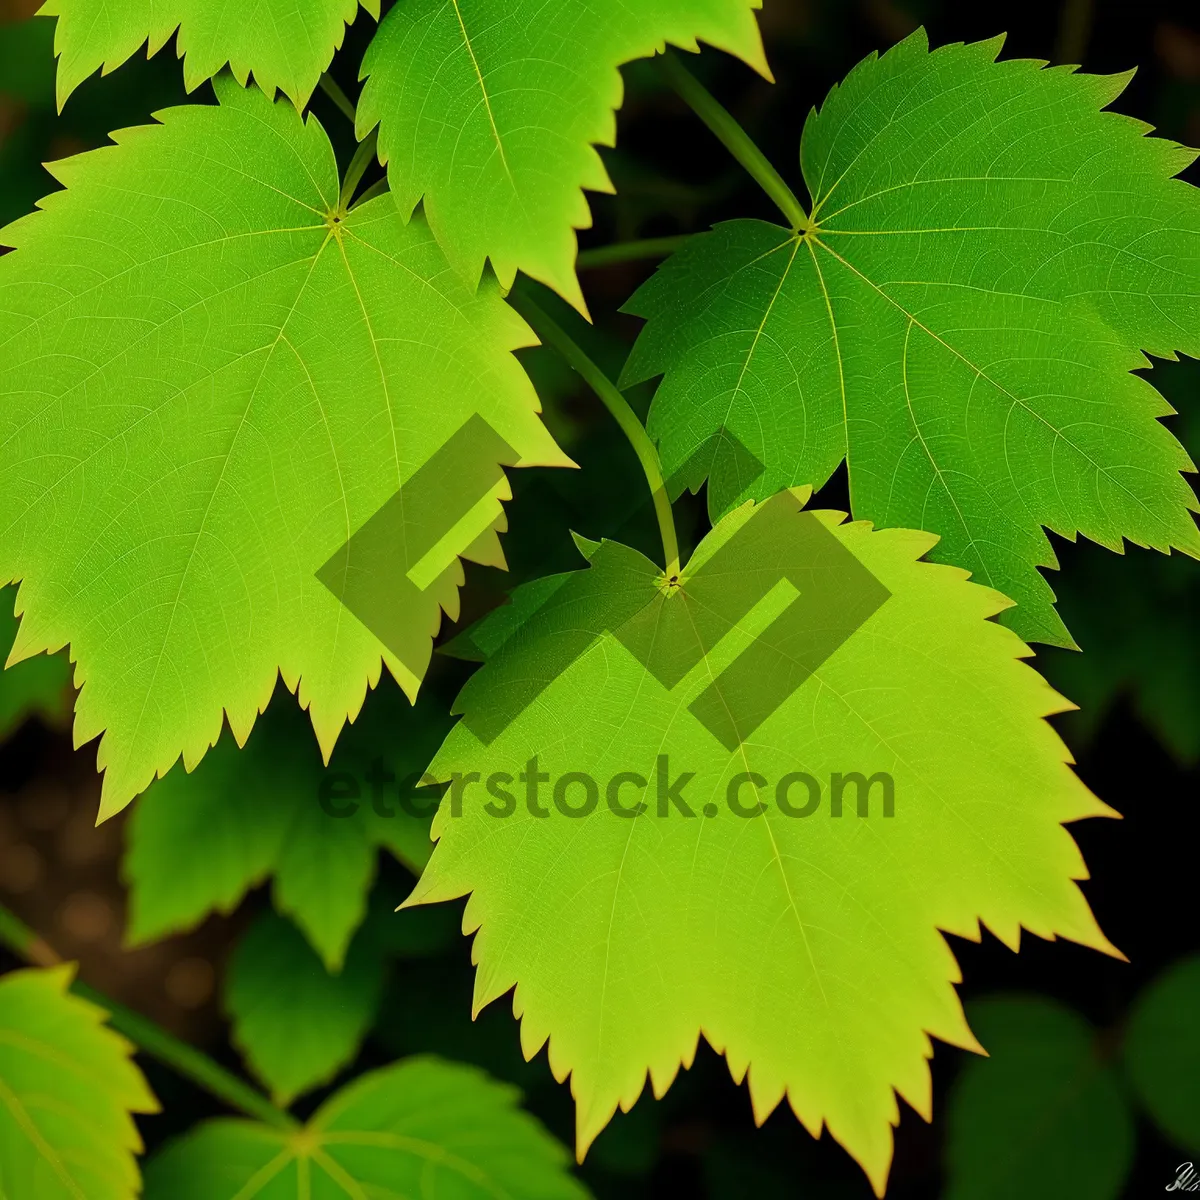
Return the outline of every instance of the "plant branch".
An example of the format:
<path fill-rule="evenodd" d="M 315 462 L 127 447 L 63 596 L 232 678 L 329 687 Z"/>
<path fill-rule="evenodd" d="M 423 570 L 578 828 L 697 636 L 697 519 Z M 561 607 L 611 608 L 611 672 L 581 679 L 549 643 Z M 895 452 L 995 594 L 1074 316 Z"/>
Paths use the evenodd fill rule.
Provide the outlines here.
<path fill-rule="evenodd" d="M 621 392 L 563 328 L 518 286 L 509 293 L 509 301 L 533 329 L 543 343 L 553 347 L 588 384 L 615 418 L 636 453 L 650 488 L 661 535 L 668 578 L 677 578 L 680 571 L 678 543 L 670 504 L 657 451 L 643 425 Z"/>
<path fill-rule="evenodd" d="M 353 124 L 356 120 L 356 108 L 342 89 L 327 71 L 319 78 L 319 86 L 348 120 Z"/>
<path fill-rule="evenodd" d="M 0 942 L 8 947 L 16 956 L 37 967 L 50 967 L 59 965 L 64 961 L 52 947 L 5 907 L 0 904 Z"/>
<path fill-rule="evenodd" d="M 807 230 L 811 225 L 810 217 L 786 182 L 745 131 L 732 116 L 685 67 L 673 51 L 667 51 L 662 57 L 662 67 L 667 78 L 676 91 L 763 189 L 784 215 L 794 231 Z"/>
<path fill-rule="evenodd" d="M 256 1090 L 195 1048 L 179 1040 L 143 1016 L 116 1003 L 82 983 L 75 981 L 71 990 L 106 1011 L 112 1028 L 126 1037 L 142 1051 L 176 1071 L 242 1113 L 272 1126 L 290 1131 L 300 1127 L 298 1122 Z M 64 960 L 52 947 L 5 907 L 0 904 L 0 941 L 21 958 L 37 967 L 59 966 Z"/>
<path fill-rule="evenodd" d="M 364 174 L 376 157 L 378 137 L 378 127 L 376 127 L 358 146 L 346 172 L 342 186 L 339 204 L 342 211 L 347 211 Z"/>
<path fill-rule="evenodd" d="M 652 258 L 666 258 L 683 247 L 693 235 L 645 239 L 619 243 L 581 251 L 577 258 L 577 270 L 587 270 Z"/>

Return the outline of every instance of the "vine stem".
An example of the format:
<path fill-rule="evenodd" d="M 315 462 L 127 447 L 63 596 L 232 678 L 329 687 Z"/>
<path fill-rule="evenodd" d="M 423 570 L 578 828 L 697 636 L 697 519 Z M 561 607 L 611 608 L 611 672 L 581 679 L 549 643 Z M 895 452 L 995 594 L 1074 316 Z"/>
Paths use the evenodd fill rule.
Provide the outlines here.
<path fill-rule="evenodd" d="M 341 190 L 339 204 L 342 211 L 347 211 L 364 174 L 377 155 L 378 127 L 376 127 L 358 146 L 347 169 Z"/>
<path fill-rule="evenodd" d="M 543 343 L 553 347 L 588 384 L 615 418 L 636 453 L 650 488 L 663 546 L 667 578 L 677 579 L 680 572 L 679 550 L 672 512 L 657 451 L 643 425 L 623 395 L 571 336 L 520 287 L 515 287 L 509 294 L 508 300 L 533 329 Z"/>
<path fill-rule="evenodd" d="M 342 114 L 348 118 L 352 124 L 356 121 L 356 108 L 342 89 L 327 71 L 319 78 L 319 86 L 332 101 Z"/>
<path fill-rule="evenodd" d="M 356 199 L 351 207 L 356 208 L 389 191 L 389 182 L 387 178 L 382 178 L 365 191 Z"/>
<path fill-rule="evenodd" d="M 577 259 L 577 269 L 586 270 L 654 258 L 665 258 L 682 248 L 695 235 L 680 235 L 671 237 L 652 238 L 612 244 L 579 252 Z"/>
<path fill-rule="evenodd" d="M 790 187 L 737 121 L 686 68 L 672 50 L 662 55 L 662 69 L 673 88 L 756 181 L 779 208 L 795 232 L 811 228 L 811 219 Z"/>
<path fill-rule="evenodd" d="M 145 1017 L 111 1000 L 76 980 L 70 990 L 106 1011 L 112 1028 L 126 1037 L 141 1050 L 244 1114 L 272 1126 L 289 1132 L 299 1128 L 299 1122 L 274 1104 L 265 1096 L 195 1048 L 179 1040 Z M 63 964 L 64 960 L 50 945 L 4 906 L 0 905 L 0 941 L 20 958 L 37 967 L 50 967 Z"/>

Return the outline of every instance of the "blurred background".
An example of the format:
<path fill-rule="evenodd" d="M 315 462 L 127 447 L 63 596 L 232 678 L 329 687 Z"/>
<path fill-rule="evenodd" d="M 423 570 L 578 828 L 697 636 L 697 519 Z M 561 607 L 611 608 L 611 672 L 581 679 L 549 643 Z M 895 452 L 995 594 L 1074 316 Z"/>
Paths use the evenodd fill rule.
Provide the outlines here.
<path fill-rule="evenodd" d="M 1073 827 L 1094 878 L 1083 886 L 1104 930 L 1131 960 L 1124 964 L 1071 945 L 1027 938 L 1016 956 L 985 933 L 982 945 L 952 939 L 973 1024 L 994 1053 L 987 1062 L 941 1045 L 934 1056 L 935 1118 L 931 1126 L 903 1105 L 889 1197 L 1139 1197 L 1163 1191 L 1200 1149 L 1200 932 L 1197 916 L 1200 842 L 1194 839 L 1200 756 L 1200 562 L 1133 550 L 1119 557 L 1089 544 L 1056 543 L 1063 570 L 1050 578 L 1083 654 L 1043 650 L 1035 663 L 1081 710 L 1056 720 L 1086 782 L 1125 817 Z M 256 888 L 229 916 L 211 916 L 187 933 L 126 949 L 126 813 L 96 829 L 95 745 L 72 750 L 68 664 L 41 658 L 0 679 L 0 899 L 68 956 L 80 959 L 83 979 L 241 1070 L 228 1025 L 227 980 L 240 943 L 276 921 L 267 887 Z M 776 86 L 712 50 L 693 66 L 798 189 L 798 142 L 805 114 L 860 59 L 925 24 L 933 44 L 1008 34 L 1005 54 L 1080 63 L 1091 72 L 1138 71 L 1115 107 L 1155 125 L 1161 135 L 1200 146 L 1200 7 L 1195 0 L 973 0 L 766 0 L 762 23 Z M 596 1196 L 864 1200 L 871 1193 L 857 1166 L 827 1137 L 813 1142 L 784 1106 L 756 1131 L 745 1089 L 734 1086 L 722 1060 L 705 1047 L 661 1103 L 646 1099 L 614 1121 L 591 1152 L 581 1174 Z M 512 573 L 470 567 L 464 622 L 495 606 L 515 582 L 580 565 L 567 531 L 621 537 L 653 553 L 656 537 L 636 460 L 599 403 L 546 351 L 525 354 L 555 434 L 582 472 L 518 472 L 505 545 Z M 522 1087 L 529 1105 L 565 1143 L 572 1142 L 573 1105 L 540 1056 L 525 1064 L 506 1000 L 469 1021 L 472 967 L 450 906 L 416 915 L 388 942 L 351 1072 L 423 1050 L 477 1063 Z M 90 79 L 55 113 L 52 28 L 26 0 L 0 0 L 0 225 L 27 212 L 56 184 L 40 164 L 103 144 L 108 133 L 185 99 L 173 42 L 151 62 L 137 57 L 106 80 Z M 698 231 L 729 216 L 775 217 L 770 203 L 664 84 L 652 63 L 626 68 L 627 101 L 619 119 L 619 149 L 604 152 L 618 195 L 592 198 L 596 226 L 582 235 L 583 247 Z M 652 261 L 588 270 L 583 279 L 596 326 L 559 314 L 615 378 L 638 325 L 617 310 L 654 267 Z M 217 1110 L 214 1100 L 149 1062 L 145 1064 L 165 1113 L 140 1120 L 149 1149 Z M 1180 412 L 1169 424 L 1200 458 L 1200 363 L 1156 364 L 1150 377 Z M 368 924 L 403 895 L 412 878 L 393 856 L 381 853 Z M 375 25 L 361 12 L 333 71 L 353 98 L 358 61 Z M 469 668 L 436 655 L 426 702 L 444 713 Z M 272 706 L 276 737 L 308 757 L 312 740 L 285 693 Z M 354 149 L 347 124 L 320 93 L 312 106 L 345 157 Z M 704 533 L 703 498 L 681 501 L 681 534 L 693 543 Z M 0 590 L 0 658 L 12 639 L 13 589 Z M 820 507 L 848 507 L 840 474 L 819 495 Z M 382 712 L 401 701 L 386 687 L 368 703 Z M 304 1096 L 297 1111 L 314 1108 L 328 1088 Z M 631 394 L 644 414 L 650 391 Z M 211 101 L 207 84 L 192 99 Z"/>

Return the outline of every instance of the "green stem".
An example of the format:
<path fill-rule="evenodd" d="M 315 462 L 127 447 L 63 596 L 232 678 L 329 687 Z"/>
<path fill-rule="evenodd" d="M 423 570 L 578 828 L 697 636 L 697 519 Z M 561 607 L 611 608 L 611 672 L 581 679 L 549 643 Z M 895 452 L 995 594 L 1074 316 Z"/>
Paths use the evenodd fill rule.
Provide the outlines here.
<path fill-rule="evenodd" d="M 389 182 L 386 177 L 379 180 L 365 191 L 354 201 L 353 208 L 356 208 L 381 195 L 389 190 Z"/>
<path fill-rule="evenodd" d="M 341 191 L 339 204 L 343 212 L 348 211 L 352 199 L 363 176 L 377 155 L 378 127 L 376 127 L 358 146 L 346 172 Z"/>
<path fill-rule="evenodd" d="M 683 247 L 693 235 L 645 239 L 609 245 L 582 251 L 577 256 L 577 270 L 587 270 L 652 258 L 666 258 Z"/>
<path fill-rule="evenodd" d="M 18 957 L 36 966 L 43 967 L 58 965 L 62 961 L 59 955 L 50 946 L 4 906 L 0 905 L 0 943 L 4 944 Z"/>
<path fill-rule="evenodd" d="M 76 982 L 71 990 L 108 1012 L 111 1026 L 130 1040 L 141 1050 L 194 1082 L 235 1109 L 268 1125 L 286 1130 L 299 1129 L 299 1122 L 271 1103 L 269 1099 L 222 1067 L 199 1050 L 177 1039 L 143 1016 L 111 1000 L 82 983 Z"/>
<path fill-rule="evenodd" d="M 518 286 L 509 293 L 509 301 L 531 326 L 542 342 L 556 349 L 584 379 L 613 415 L 636 453 L 650 488 L 663 545 L 667 578 L 676 579 L 680 572 L 679 550 L 670 502 L 663 479 L 658 453 L 643 425 L 620 391 L 565 330 Z"/>
<path fill-rule="evenodd" d="M 355 107 L 344 91 L 327 71 L 320 77 L 319 86 L 333 102 L 338 109 L 349 119 L 352 124 L 356 122 L 356 112 Z"/>
<path fill-rule="evenodd" d="M 266 1097 L 193 1047 L 177 1039 L 143 1016 L 116 1003 L 82 983 L 74 981 L 72 991 L 106 1011 L 112 1028 L 126 1037 L 141 1050 L 195 1083 L 240 1112 L 274 1127 L 290 1131 L 299 1128 L 299 1122 L 271 1102 Z M 0 905 L 0 940 L 19 957 L 38 967 L 52 967 L 63 961 L 53 948 L 6 908 Z"/>
<path fill-rule="evenodd" d="M 806 230 L 811 227 L 811 220 L 792 190 L 745 131 L 730 114 L 685 67 L 672 50 L 662 55 L 662 66 L 668 80 L 681 97 L 756 181 L 778 207 L 795 231 Z"/>

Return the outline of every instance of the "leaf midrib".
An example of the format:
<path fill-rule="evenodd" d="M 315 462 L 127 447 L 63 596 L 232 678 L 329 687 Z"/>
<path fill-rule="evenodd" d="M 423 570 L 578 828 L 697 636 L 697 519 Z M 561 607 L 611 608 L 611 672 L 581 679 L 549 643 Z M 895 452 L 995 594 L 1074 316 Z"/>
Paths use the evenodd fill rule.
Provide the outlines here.
<path fill-rule="evenodd" d="M 491 130 L 505 174 L 515 193 L 517 188 L 508 162 L 483 73 L 467 30 L 458 0 L 449 0 L 457 19 L 464 47 L 471 61 Z"/>
<path fill-rule="evenodd" d="M 927 325 L 863 272 L 821 240 L 819 236 L 813 236 L 814 243 L 857 277 L 911 322 L 962 362 L 973 372 L 1047 428 L 1056 438 L 1060 439 L 1089 464 L 1095 472 L 1120 488 L 1167 536 L 1168 541 L 1173 542 L 1174 537 L 1162 518 L 1128 488 L 1121 480 L 1099 464 L 1063 430 L 1057 427 L 1023 399 L 975 363 L 972 359 Z M 1018 492 L 1018 498 L 1029 517 L 1041 527 L 1044 523 L 1037 515 L 1030 512 L 1022 496 Z M 1045 297 L 1033 297 L 1045 303 L 1061 303 Z"/>
<path fill-rule="evenodd" d="M 10 1114 L 15 1124 L 35 1150 L 49 1165 L 51 1169 L 76 1200 L 88 1200 L 68 1171 L 61 1158 L 45 1140 L 19 1096 L 0 1077 L 0 1101 Z"/>

